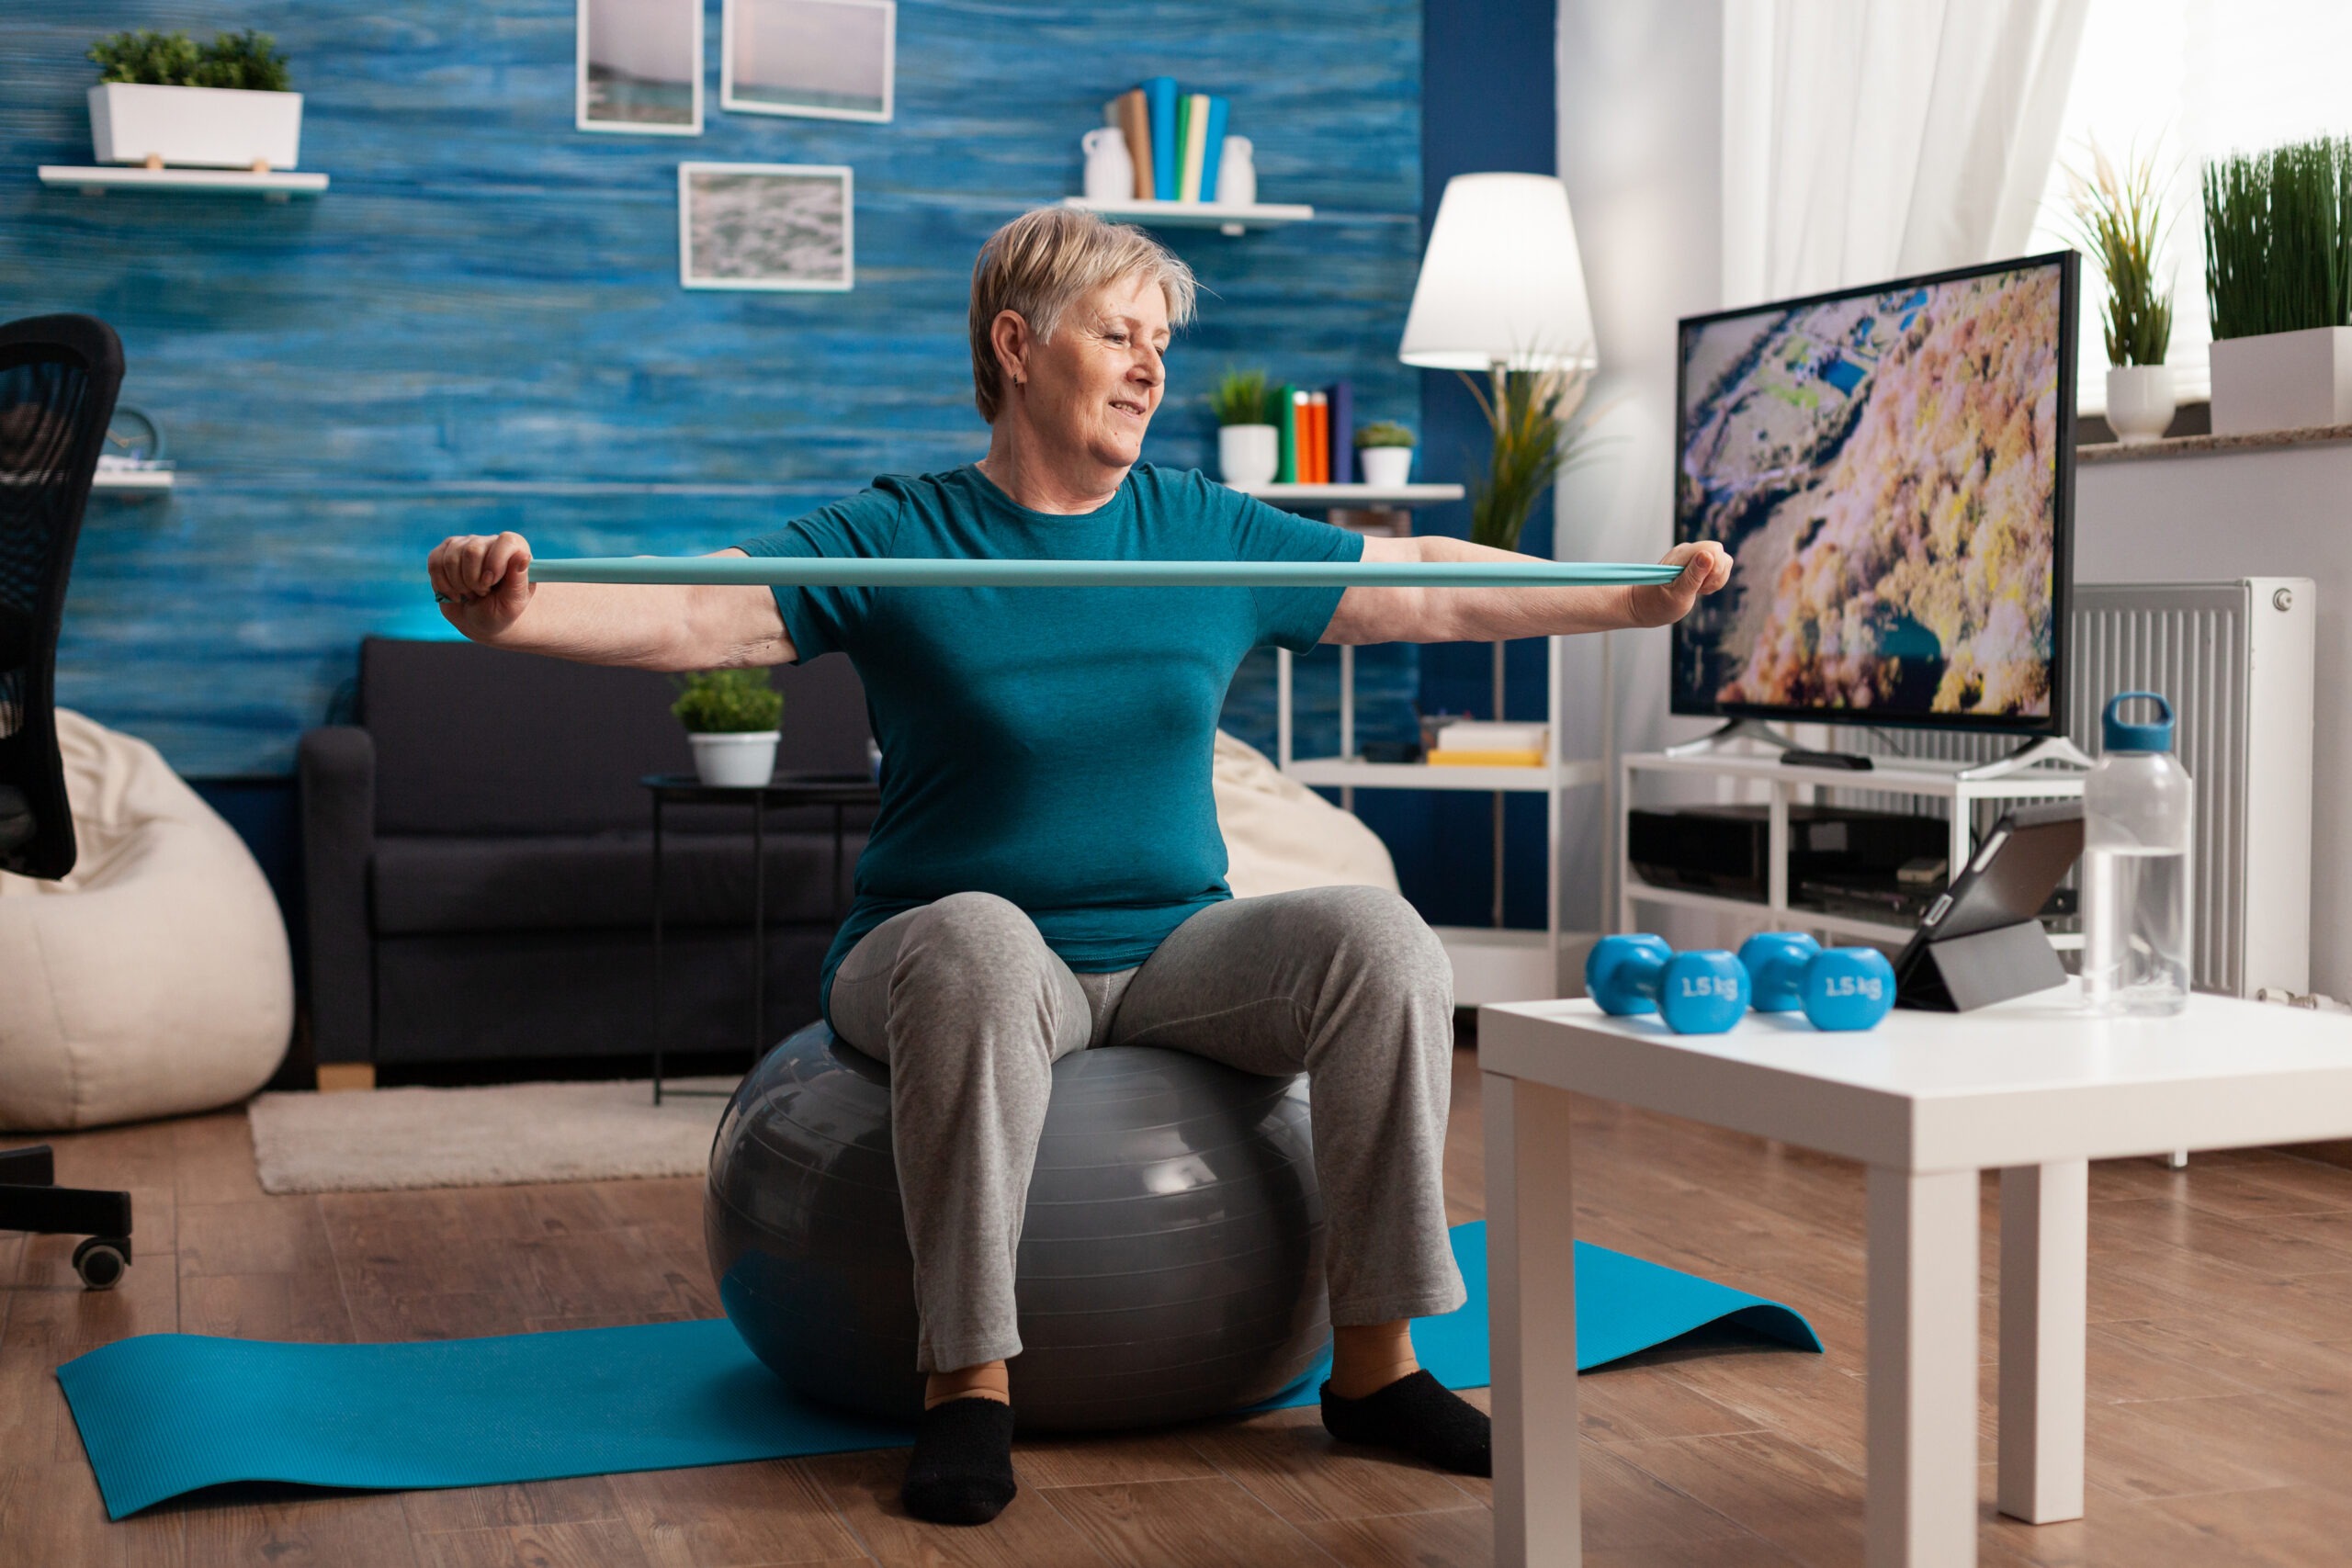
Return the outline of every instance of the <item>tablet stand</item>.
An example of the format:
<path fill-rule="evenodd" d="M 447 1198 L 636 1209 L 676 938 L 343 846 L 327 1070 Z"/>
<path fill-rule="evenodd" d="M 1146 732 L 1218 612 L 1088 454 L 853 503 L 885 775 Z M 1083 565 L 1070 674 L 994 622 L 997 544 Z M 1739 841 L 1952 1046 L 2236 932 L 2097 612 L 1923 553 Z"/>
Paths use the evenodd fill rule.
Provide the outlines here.
<path fill-rule="evenodd" d="M 1897 1006 L 1923 1010 L 1965 1011 L 2064 984 L 2067 976 L 2040 920 L 2031 919 L 1973 933 L 1920 942 L 1905 952 L 1897 969 Z"/>

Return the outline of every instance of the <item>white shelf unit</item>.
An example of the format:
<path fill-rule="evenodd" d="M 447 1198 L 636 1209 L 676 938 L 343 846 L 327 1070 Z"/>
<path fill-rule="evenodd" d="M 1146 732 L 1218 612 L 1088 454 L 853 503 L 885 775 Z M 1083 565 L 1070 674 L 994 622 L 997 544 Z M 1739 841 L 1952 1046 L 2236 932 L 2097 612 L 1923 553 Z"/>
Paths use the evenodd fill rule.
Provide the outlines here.
<path fill-rule="evenodd" d="M 317 196 L 328 187 L 329 176 L 322 173 L 283 171 L 261 172 L 171 167 L 153 169 L 139 165 L 38 166 L 40 183 L 50 187 L 78 189 L 85 195 L 102 196 L 114 189 L 160 190 L 167 192 L 257 195 L 281 203 L 295 196 Z"/>
<path fill-rule="evenodd" d="M 93 491 L 153 492 L 174 489 L 176 475 L 172 468 L 110 468 L 102 466 L 96 470 L 92 482 Z"/>
<path fill-rule="evenodd" d="M 1760 930 L 1801 930 L 1898 947 L 1911 937 L 1913 926 L 1792 906 L 1789 896 L 1790 806 L 1812 803 L 1819 790 L 1888 794 L 1950 802 L 1947 866 L 1955 879 L 1973 851 L 1973 808 L 1981 803 L 2080 799 L 2085 773 L 2080 770 L 2043 765 L 1989 779 L 1962 779 L 1956 762 L 1948 767 L 1888 765 L 1883 758 L 1870 771 L 1787 765 L 1770 755 L 1714 753 L 1682 755 L 1655 752 L 1626 754 L 1620 759 L 1619 797 L 1624 804 L 1616 823 L 1617 930 L 1638 931 L 1637 909 L 1644 904 L 1736 913 Z M 1631 862 L 1627 818 L 1635 799 L 1635 779 L 1640 774 L 1692 776 L 1767 784 L 1767 895 L 1764 901 L 1646 884 L 1638 877 Z M 2051 940 L 2061 949 L 2079 949 L 2079 935 L 2059 933 Z"/>
<path fill-rule="evenodd" d="M 1400 486 L 1377 486 L 1364 483 L 1328 484 L 1268 483 L 1230 486 L 1256 498 L 1284 508 L 1331 509 L 1393 509 L 1447 503 L 1462 500 L 1466 492 L 1463 485 L 1448 483 L 1409 483 Z"/>
<path fill-rule="evenodd" d="M 1356 757 L 1352 648 L 1340 647 L 1339 756 L 1300 759 L 1294 754 L 1293 657 L 1287 649 L 1277 649 L 1277 763 L 1286 775 L 1309 786 L 1340 789 L 1342 806 L 1351 809 L 1355 789 L 1403 789 L 1541 794 L 1546 797 L 1546 923 L 1543 930 L 1443 926 L 1433 928 L 1452 958 L 1458 1005 L 1545 999 L 1561 995 L 1559 968 L 1563 931 L 1560 864 L 1564 795 L 1570 789 L 1605 784 L 1609 775 L 1604 761 L 1562 757 L 1562 637 L 1547 638 L 1547 755 L 1544 765 L 1495 767 L 1367 762 Z M 1504 870 L 1498 843 L 1495 874 L 1499 880 Z"/>
<path fill-rule="evenodd" d="M 1213 228 L 1227 235 L 1239 235 L 1251 230 L 1264 230 L 1314 220 L 1316 211 L 1311 205 L 1140 200 L 1102 202 L 1073 196 L 1062 198 L 1065 207 L 1094 212 L 1107 219 L 1156 227 L 1184 228 Z"/>

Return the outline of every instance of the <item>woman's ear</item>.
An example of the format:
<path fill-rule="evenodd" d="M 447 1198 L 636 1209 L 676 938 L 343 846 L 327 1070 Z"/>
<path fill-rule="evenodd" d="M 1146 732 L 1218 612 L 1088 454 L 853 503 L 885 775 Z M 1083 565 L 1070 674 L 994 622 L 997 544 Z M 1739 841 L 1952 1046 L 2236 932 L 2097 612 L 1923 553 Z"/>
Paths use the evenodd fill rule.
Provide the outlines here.
<path fill-rule="evenodd" d="M 1028 323 L 1021 314 L 1009 309 L 999 312 L 991 324 L 990 341 L 998 360 L 1002 381 L 1010 388 L 1024 385 L 1027 378 L 1026 362 L 1034 347 L 1034 342 Z"/>

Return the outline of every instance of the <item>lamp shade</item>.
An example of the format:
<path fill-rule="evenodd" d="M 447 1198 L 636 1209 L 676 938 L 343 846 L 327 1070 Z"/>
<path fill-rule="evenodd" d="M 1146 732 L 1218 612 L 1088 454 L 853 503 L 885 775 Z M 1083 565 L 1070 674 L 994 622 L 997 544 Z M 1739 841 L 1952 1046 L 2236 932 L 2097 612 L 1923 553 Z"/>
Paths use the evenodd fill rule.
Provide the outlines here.
<path fill-rule="evenodd" d="M 1593 365 L 1593 326 L 1566 186 L 1554 176 L 1496 173 L 1456 175 L 1447 182 L 1419 272 L 1398 356 L 1407 365 L 1438 369 L 1481 370 L 1498 363 L 1527 370 L 1566 369 Z"/>

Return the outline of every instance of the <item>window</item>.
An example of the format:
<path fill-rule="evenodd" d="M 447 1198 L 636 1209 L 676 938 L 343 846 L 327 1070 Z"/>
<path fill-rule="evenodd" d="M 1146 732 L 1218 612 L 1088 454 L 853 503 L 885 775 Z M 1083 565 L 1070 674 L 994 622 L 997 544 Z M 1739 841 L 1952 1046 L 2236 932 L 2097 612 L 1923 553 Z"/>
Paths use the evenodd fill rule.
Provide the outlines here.
<path fill-rule="evenodd" d="M 2209 315 L 2204 287 L 2199 170 L 2208 158 L 2324 134 L 2352 133 L 2352 102 L 2345 89 L 2343 65 L 2352 55 L 2352 6 L 2336 0 L 2091 0 L 2063 122 L 2059 150 L 2034 227 L 2030 249 L 2036 253 L 2074 245 L 2065 166 L 2089 170 L 2091 137 L 2119 164 L 2130 152 L 2154 155 L 2169 227 L 2157 277 L 2172 276 L 2176 317 L 2166 362 L 2175 367 L 2182 400 L 2209 397 Z M 2099 316 L 2105 280 L 2086 265 L 2079 386 L 2083 412 L 2103 412 L 2106 362 Z"/>

